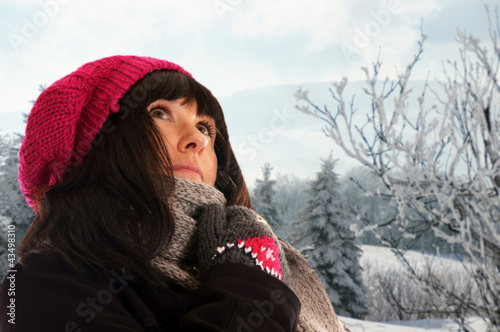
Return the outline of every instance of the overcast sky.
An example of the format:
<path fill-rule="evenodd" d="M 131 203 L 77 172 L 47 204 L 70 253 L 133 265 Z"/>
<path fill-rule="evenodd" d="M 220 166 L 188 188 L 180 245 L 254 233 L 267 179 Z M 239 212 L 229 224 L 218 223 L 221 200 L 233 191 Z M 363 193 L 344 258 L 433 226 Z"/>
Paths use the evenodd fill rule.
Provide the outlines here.
<path fill-rule="evenodd" d="M 379 51 L 384 62 L 383 74 L 392 78 L 408 64 L 417 48 L 421 27 L 427 36 L 423 57 L 413 74 L 412 79 L 425 78 L 430 71 L 432 78 L 442 74 L 442 59 L 458 59 L 457 28 L 472 33 L 486 43 L 488 38 L 488 26 L 484 3 L 493 11 L 499 0 L 313 0 L 178 0 L 133 1 L 127 0 L 2 0 L 0 7 L 0 93 L 0 129 L 7 131 L 23 127 L 21 117 L 2 112 L 28 112 L 31 108 L 29 101 L 37 97 L 39 84 L 50 84 L 87 62 L 116 54 L 143 55 L 166 59 L 181 65 L 217 96 L 227 101 L 230 95 L 238 91 L 280 85 L 299 85 L 310 82 L 330 82 L 348 76 L 350 81 L 364 79 L 361 66 L 369 66 L 377 57 Z M 250 127 L 247 113 L 225 115 L 234 124 L 241 115 L 241 122 Z M 257 160 L 247 167 L 257 173 Z M 233 137 L 244 133 L 241 127 L 233 131 Z M 256 135 L 261 128 L 246 128 Z M 297 168 L 298 160 L 287 162 Z M 279 155 L 279 160 L 286 160 L 286 156 Z M 323 144 L 330 149 L 331 141 Z M 291 123 L 286 130 L 293 132 Z M 318 145 L 319 140 L 307 144 Z M 316 153 L 326 158 L 326 153 Z M 243 143 L 246 137 L 238 137 Z M 311 157 L 317 165 L 316 156 Z"/>
<path fill-rule="evenodd" d="M 85 63 L 102 57 L 120 54 L 144 55 L 166 59 L 182 65 L 219 98 L 240 90 L 274 85 L 336 80 L 344 76 L 354 79 L 363 77 L 359 67 L 370 64 L 376 57 L 380 47 L 388 74 L 394 74 L 394 67 L 407 63 L 416 47 L 422 19 L 424 33 L 428 35 L 423 68 L 437 72 L 443 57 L 456 54 L 455 32 L 457 28 L 465 29 L 486 40 L 487 27 L 484 3 L 488 3 L 492 10 L 498 1 L 448 0 L 318 0 L 312 1 L 282 0 L 163 0 L 153 1 L 37 0 L 2 0 L 0 13 L 1 43 L 0 90 L 3 96 L 0 111 L 25 111 L 30 108 L 29 100 L 37 96 L 37 88 L 40 83 L 49 84 Z M 427 71 L 422 69 L 421 76 L 425 78 Z"/>

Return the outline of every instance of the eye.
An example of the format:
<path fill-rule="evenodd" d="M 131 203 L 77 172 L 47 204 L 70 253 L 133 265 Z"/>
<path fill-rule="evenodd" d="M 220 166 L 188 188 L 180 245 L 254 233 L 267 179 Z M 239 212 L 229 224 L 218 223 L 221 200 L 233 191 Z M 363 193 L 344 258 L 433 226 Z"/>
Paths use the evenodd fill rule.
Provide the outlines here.
<path fill-rule="evenodd" d="M 215 131 L 215 126 L 211 124 L 208 122 L 200 122 L 196 127 L 202 134 L 208 136 L 212 138 L 215 137 L 216 132 Z"/>
<path fill-rule="evenodd" d="M 166 120 L 170 119 L 170 115 L 168 111 L 162 108 L 157 107 L 149 111 L 149 115 L 154 118 L 163 119 L 161 120 Z"/>

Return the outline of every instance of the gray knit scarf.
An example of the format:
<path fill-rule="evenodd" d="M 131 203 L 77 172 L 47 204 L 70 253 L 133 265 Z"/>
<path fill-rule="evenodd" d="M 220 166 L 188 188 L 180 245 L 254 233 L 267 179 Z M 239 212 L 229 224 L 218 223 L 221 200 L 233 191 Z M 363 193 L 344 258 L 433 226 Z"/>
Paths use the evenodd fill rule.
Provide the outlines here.
<path fill-rule="evenodd" d="M 197 267 L 197 257 L 196 228 L 197 222 L 194 218 L 198 215 L 203 207 L 212 203 L 226 204 L 226 200 L 223 194 L 215 188 L 200 182 L 176 177 L 175 193 L 170 202 L 175 215 L 175 233 L 171 244 L 155 261 L 155 265 L 164 272 L 169 280 L 184 287 L 188 291 L 196 290 L 199 286 L 199 275 Z M 346 332 L 351 331 L 337 317 L 325 290 L 316 273 L 302 255 L 286 242 L 280 239 L 281 248 L 285 253 L 286 260 L 291 273 L 288 284 L 301 301 L 301 313 L 297 331 L 313 331 Z"/>

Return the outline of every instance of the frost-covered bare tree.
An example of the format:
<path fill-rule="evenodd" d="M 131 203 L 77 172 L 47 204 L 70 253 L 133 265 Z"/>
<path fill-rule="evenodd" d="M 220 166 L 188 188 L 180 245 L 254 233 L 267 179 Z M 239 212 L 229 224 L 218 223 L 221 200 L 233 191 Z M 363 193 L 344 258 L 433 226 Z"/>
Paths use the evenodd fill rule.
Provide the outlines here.
<path fill-rule="evenodd" d="M 417 54 L 403 72 L 397 74 L 396 81 L 378 79 L 382 62 L 378 59 L 371 69 L 363 68 L 366 75 L 366 87 L 364 91 L 372 101 L 368 111 L 356 108 L 354 97 L 346 99 L 344 94 L 347 78 L 333 84 L 330 93 L 336 104 L 336 108 L 320 107 L 309 99 L 307 91 L 297 90 L 296 97 L 301 101 L 297 108 L 326 122 L 325 133 L 351 157 L 368 167 L 382 179 L 387 189 L 382 195 L 389 195 L 397 204 L 397 215 L 379 226 L 397 228 L 403 236 L 399 238 L 384 238 L 384 243 L 392 247 L 404 261 L 405 252 L 420 237 L 429 232 L 460 246 L 464 269 L 474 278 L 481 299 L 475 300 L 454 291 L 453 285 L 448 285 L 429 273 L 420 273 L 407 264 L 408 271 L 423 289 L 432 289 L 446 298 L 446 308 L 434 308 L 452 313 L 467 332 L 464 316 L 477 315 L 489 320 L 491 330 L 500 330 L 500 115 L 499 105 L 500 89 L 500 27 L 498 12 L 494 15 L 486 7 L 490 42 L 484 47 L 477 38 L 464 32 L 457 32 L 457 39 L 460 44 L 459 60 L 443 62 L 445 77 L 435 88 L 427 81 L 423 90 L 413 98 L 410 77 L 422 55 L 426 36 L 422 33 Z M 438 101 L 434 104 L 426 102 L 431 97 Z"/>
<path fill-rule="evenodd" d="M 376 228 L 378 224 L 391 219 L 396 212 L 390 198 L 380 197 L 383 195 L 372 195 L 376 192 L 385 193 L 386 189 L 382 181 L 372 171 L 365 167 L 361 166 L 350 170 L 340 179 L 342 196 L 345 202 L 358 215 L 358 220 L 356 220 L 357 228 L 364 225 L 363 231 L 359 233 L 357 237 L 362 244 L 373 245 L 380 245 L 380 239 L 382 235 L 380 231 L 376 232 L 370 231 L 369 226 Z"/>

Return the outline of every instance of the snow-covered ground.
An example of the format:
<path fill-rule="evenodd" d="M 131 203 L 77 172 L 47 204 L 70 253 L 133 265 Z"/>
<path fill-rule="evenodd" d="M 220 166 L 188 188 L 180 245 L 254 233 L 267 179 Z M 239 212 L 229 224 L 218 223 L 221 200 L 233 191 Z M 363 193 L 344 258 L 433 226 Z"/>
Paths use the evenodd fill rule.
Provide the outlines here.
<path fill-rule="evenodd" d="M 367 331 L 374 332 L 408 332 L 413 331 L 417 332 L 422 331 L 459 331 L 458 324 L 452 320 L 446 319 L 436 319 L 405 321 L 396 321 L 384 322 L 366 321 L 345 317 L 340 317 L 349 327 L 352 332 L 363 332 Z M 359 261 L 365 270 L 384 270 L 393 272 L 396 271 L 404 271 L 398 260 L 388 248 L 365 245 L 361 247 L 363 251 L 363 255 Z M 459 262 L 453 259 L 440 257 L 436 257 L 416 252 L 408 252 L 406 256 L 412 266 L 417 268 L 431 265 L 434 271 L 440 272 L 443 271 L 451 274 L 455 276 L 459 273 L 463 273 L 464 266 Z M 476 332 L 484 332 L 487 328 L 487 324 L 482 318 L 471 318 L 468 322 L 470 330 Z M 454 279 L 455 283 L 461 279 Z"/>
<path fill-rule="evenodd" d="M 458 325 L 454 322 L 450 320 L 423 320 L 409 321 L 387 322 L 377 322 L 365 321 L 344 317 L 340 317 L 342 321 L 344 321 L 351 330 L 353 332 L 414 332 L 427 331 L 425 332 L 434 331 L 447 331 L 452 332 L 459 331 Z M 478 332 L 482 332 L 486 331 L 487 325 L 481 318 L 473 318 L 468 321 L 470 325 L 469 326 L 472 331 Z"/>
<path fill-rule="evenodd" d="M 363 245 L 361 247 L 363 254 L 360 260 L 361 265 L 364 266 L 367 264 L 376 265 L 380 264 L 386 267 L 390 267 L 395 270 L 404 269 L 400 262 L 389 248 L 377 246 Z M 455 259 L 442 256 L 437 256 L 428 254 L 424 254 L 416 251 L 409 251 L 405 254 L 405 258 L 415 267 L 429 266 L 430 264 L 435 270 L 436 268 L 445 270 L 456 269 L 463 270 L 464 268 L 461 262 L 460 262 Z"/>

